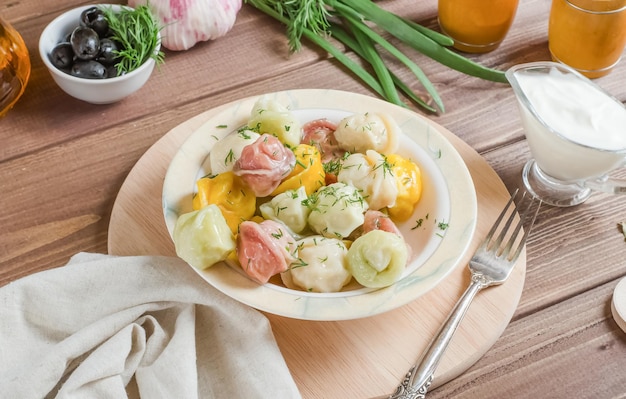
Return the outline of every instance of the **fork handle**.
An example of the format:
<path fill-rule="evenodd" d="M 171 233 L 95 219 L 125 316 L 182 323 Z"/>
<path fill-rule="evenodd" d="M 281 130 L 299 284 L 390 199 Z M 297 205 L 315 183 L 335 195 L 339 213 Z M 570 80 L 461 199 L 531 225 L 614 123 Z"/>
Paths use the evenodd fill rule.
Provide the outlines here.
<path fill-rule="evenodd" d="M 419 363 L 412 366 L 401 383 L 393 394 L 389 396 L 389 399 L 424 399 L 428 389 L 431 384 L 435 370 L 443 354 L 476 294 L 489 284 L 482 275 L 474 275 L 473 273 L 470 284 L 462 296 L 458 301 L 450 314 L 435 336 L 422 356 Z"/>

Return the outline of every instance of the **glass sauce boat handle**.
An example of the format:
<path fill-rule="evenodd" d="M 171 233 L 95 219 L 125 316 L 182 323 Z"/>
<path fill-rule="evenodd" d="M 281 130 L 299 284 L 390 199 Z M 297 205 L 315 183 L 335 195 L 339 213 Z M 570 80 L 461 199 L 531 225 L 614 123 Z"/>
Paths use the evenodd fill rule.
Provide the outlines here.
<path fill-rule="evenodd" d="M 611 194 L 626 194 L 626 180 L 613 178 L 609 178 L 605 176 L 603 177 L 592 179 L 585 181 L 582 185 L 595 191 L 603 192 Z"/>

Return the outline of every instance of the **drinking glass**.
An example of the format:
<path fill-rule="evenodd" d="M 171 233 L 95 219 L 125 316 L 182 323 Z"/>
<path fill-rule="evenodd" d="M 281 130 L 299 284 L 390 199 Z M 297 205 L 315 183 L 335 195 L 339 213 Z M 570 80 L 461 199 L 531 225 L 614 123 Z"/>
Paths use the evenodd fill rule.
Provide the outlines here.
<path fill-rule="evenodd" d="M 24 91 L 30 75 L 31 67 L 29 55 L 27 48 L 20 34 L 6 21 L 0 17 L 0 118 L 4 116 L 13 106 L 21 96 Z"/>
<path fill-rule="evenodd" d="M 596 78 L 608 74 L 619 61 L 626 44 L 626 0 L 553 0 L 549 19 L 548 36 L 549 47 L 553 60 L 561 62 L 574 68 L 587 77 Z"/>
<path fill-rule="evenodd" d="M 438 18 L 441 31 L 454 40 L 454 47 L 462 51 L 470 53 L 482 53 L 491 51 L 497 48 L 506 36 L 513 21 L 518 7 L 518 0 L 438 0 Z"/>
<path fill-rule="evenodd" d="M 512 67 L 505 73 L 518 100 L 523 127 L 532 157 L 526 164 L 522 172 L 522 179 L 528 191 L 548 204 L 556 206 L 572 206 L 584 202 L 594 190 L 617 194 L 626 192 L 626 181 L 609 177 L 610 173 L 626 164 L 626 136 L 623 131 L 626 121 L 626 106 L 572 68 L 556 62 L 535 62 Z"/>

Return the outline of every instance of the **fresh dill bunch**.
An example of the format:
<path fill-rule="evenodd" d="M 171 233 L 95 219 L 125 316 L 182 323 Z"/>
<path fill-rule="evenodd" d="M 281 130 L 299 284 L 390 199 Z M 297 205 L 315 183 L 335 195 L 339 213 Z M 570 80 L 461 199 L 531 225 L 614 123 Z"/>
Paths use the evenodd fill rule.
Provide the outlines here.
<path fill-rule="evenodd" d="M 108 23 L 112 34 L 111 39 L 118 42 L 122 48 L 115 53 L 121 58 L 116 65 L 118 76 L 132 71 L 138 68 L 146 61 L 152 57 L 158 65 L 164 61 L 164 52 L 155 50 L 159 43 L 159 33 L 161 28 L 148 6 L 144 5 L 140 5 L 134 9 L 122 7 L 120 11 L 113 11 L 112 7 L 103 7 L 102 10 Z"/>
<path fill-rule="evenodd" d="M 291 52 L 298 52 L 301 48 L 301 39 L 303 32 L 307 29 L 318 35 L 326 35 L 330 26 L 328 19 L 330 15 L 323 0 L 247 0 L 255 6 L 263 5 L 273 9 L 288 20 L 287 29 L 287 34 L 289 46 Z"/>

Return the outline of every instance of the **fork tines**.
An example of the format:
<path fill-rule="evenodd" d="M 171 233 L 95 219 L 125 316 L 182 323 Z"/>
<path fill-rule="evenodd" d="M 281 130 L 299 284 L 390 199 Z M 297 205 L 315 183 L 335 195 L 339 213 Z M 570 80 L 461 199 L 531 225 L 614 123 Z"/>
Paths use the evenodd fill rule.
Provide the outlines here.
<path fill-rule="evenodd" d="M 519 189 L 516 189 L 486 237 L 484 245 L 486 250 L 495 250 L 497 257 L 505 257 L 510 260 L 516 259 L 520 254 L 525 244 L 534 223 L 540 207 L 541 201 L 525 191 L 518 197 Z M 517 218 L 517 224 L 513 230 L 509 232 L 511 225 Z M 519 234 L 524 226 L 524 233 L 520 239 Z M 499 233 L 492 242 L 492 239 L 498 230 Z M 506 220 L 503 226 L 499 228 L 503 220 Z M 515 250 L 512 251 L 515 245 Z"/>

